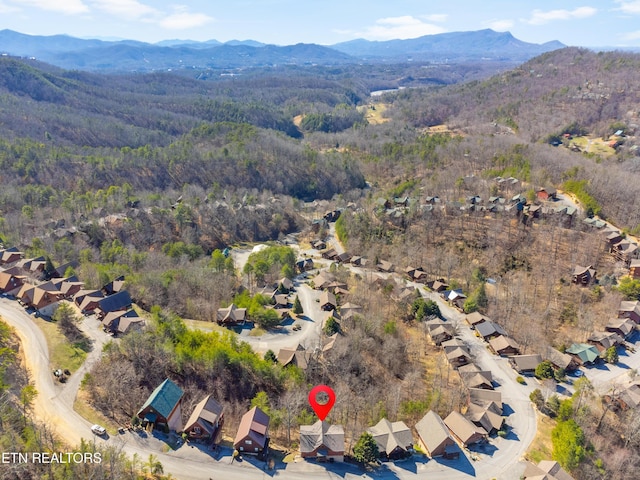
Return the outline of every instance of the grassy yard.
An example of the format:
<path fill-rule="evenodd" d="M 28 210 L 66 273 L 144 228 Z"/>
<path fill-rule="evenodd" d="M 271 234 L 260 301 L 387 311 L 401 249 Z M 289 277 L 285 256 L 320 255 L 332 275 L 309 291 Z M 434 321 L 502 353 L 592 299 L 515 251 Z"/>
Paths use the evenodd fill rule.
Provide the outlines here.
<path fill-rule="evenodd" d="M 71 343 L 62 333 L 55 322 L 43 320 L 42 318 L 34 317 L 35 322 L 45 335 L 50 354 L 50 369 L 68 369 L 72 373 L 78 369 L 84 362 L 90 347 L 86 342 Z"/>
<path fill-rule="evenodd" d="M 84 418 L 93 424 L 98 424 L 105 427 L 110 435 L 114 435 L 117 434 L 117 425 L 92 407 L 88 402 L 87 395 L 82 389 L 80 389 L 74 403 L 73 407 L 76 412 Z"/>
<path fill-rule="evenodd" d="M 374 125 L 381 124 L 388 122 L 389 120 L 388 118 L 384 118 L 383 115 L 387 108 L 387 104 L 377 103 L 375 104 L 358 107 L 358 111 L 365 112 L 365 118 L 369 123 Z"/>
<path fill-rule="evenodd" d="M 537 417 L 537 434 L 526 455 L 525 455 L 527 459 L 536 464 L 541 460 L 549 460 L 552 456 L 552 451 L 551 432 L 556 425 L 557 422 L 544 415 L 538 414 Z"/>

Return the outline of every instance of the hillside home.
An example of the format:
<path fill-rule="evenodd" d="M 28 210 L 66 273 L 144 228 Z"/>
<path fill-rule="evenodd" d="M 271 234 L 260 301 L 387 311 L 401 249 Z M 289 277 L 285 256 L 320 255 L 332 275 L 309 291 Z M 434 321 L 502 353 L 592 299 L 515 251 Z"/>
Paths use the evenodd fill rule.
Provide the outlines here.
<path fill-rule="evenodd" d="M 542 460 L 536 465 L 531 463 L 527 463 L 523 476 L 522 475 L 523 480 L 574 480 L 572 476 L 565 471 L 556 461 L 546 460 Z"/>
<path fill-rule="evenodd" d="M 486 321 L 475 325 L 476 333 L 486 341 L 488 341 L 493 338 L 503 335 L 507 335 L 506 331 L 499 325 L 491 321 Z"/>
<path fill-rule="evenodd" d="M 182 431 L 182 423 L 181 402 L 184 391 L 169 379 L 165 379 L 152 393 L 137 413 L 137 417 L 152 424 L 157 427 L 166 427 L 174 431 Z"/>
<path fill-rule="evenodd" d="M 467 371 L 461 370 L 460 373 L 463 382 L 467 388 L 475 388 L 492 390 L 494 388 L 492 381 L 492 375 L 491 371 Z"/>
<path fill-rule="evenodd" d="M 580 266 L 575 266 L 572 277 L 572 282 L 578 285 L 587 286 L 596 281 L 596 271 L 591 265 L 586 267 Z"/>
<path fill-rule="evenodd" d="M 596 362 L 599 358 L 599 350 L 595 346 L 587 344 L 577 344 L 573 343 L 565 352 L 572 356 L 579 365 L 592 364 Z"/>
<path fill-rule="evenodd" d="M 4 250 L 0 250 L 0 265 L 9 265 L 17 262 L 22 259 L 23 253 L 15 247 L 12 247 Z"/>
<path fill-rule="evenodd" d="M 308 369 L 308 364 L 313 354 L 307 350 L 301 345 L 299 343 L 296 349 L 286 348 L 280 349 L 277 355 L 277 362 L 283 366 L 294 365 L 304 370 Z"/>
<path fill-rule="evenodd" d="M 431 410 L 414 426 L 418 435 L 418 443 L 422 450 L 426 452 L 431 458 L 442 457 L 452 459 L 459 457 L 460 451 L 450 434 L 449 430 L 440 416 Z"/>
<path fill-rule="evenodd" d="M 474 424 L 460 413 L 456 411 L 453 411 L 443 420 L 452 435 L 462 446 L 467 447 L 470 445 L 484 441 L 487 437 L 487 433 L 485 429 Z"/>
<path fill-rule="evenodd" d="M 320 297 L 319 301 L 321 309 L 325 311 L 331 311 L 337 309 L 337 303 L 336 298 L 334 294 L 328 291 L 323 291 Z"/>
<path fill-rule="evenodd" d="M 257 407 L 254 407 L 244 414 L 242 418 L 234 440 L 234 448 L 238 451 L 242 453 L 261 455 L 265 453 L 268 447 L 269 439 L 268 430 L 270 418 L 267 414 Z"/>
<path fill-rule="evenodd" d="M 610 319 L 605 328 L 606 331 L 615 333 L 625 340 L 630 338 L 636 330 L 636 325 L 634 321 L 628 318 L 613 318 L 615 319 Z"/>
<path fill-rule="evenodd" d="M 548 347 L 546 353 L 545 351 L 544 359 L 549 361 L 555 369 L 562 369 L 566 371 L 570 371 L 574 370 L 578 368 L 580 364 L 570 355 L 566 353 L 563 353 L 551 347 Z"/>
<path fill-rule="evenodd" d="M 491 347 L 498 355 L 503 356 L 508 356 L 517 355 L 520 353 L 519 349 L 519 345 L 511 337 L 504 335 L 500 335 L 500 336 L 492 338 L 488 341 Z"/>
<path fill-rule="evenodd" d="M 184 428 L 184 431 L 190 440 L 202 440 L 208 443 L 215 443 L 224 423 L 224 408 L 210 394 L 196 405 Z"/>
<path fill-rule="evenodd" d="M 124 276 L 120 276 L 103 286 L 102 290 L 106 297 L 107 296 L 112 295 L 118 293 L 123 290 L 125 282 Z"/>
<path fill-rule="evenodd" d="M 96 310 L 99 319 L 103 319 L 105 315 L 111 312 L 121 311 L 125 311 L 131 307 L 133 302 L 127 290 L 123 290 L 119 292 L 108 296 L 99 300 Z"/>
<path fill-rule="evenodd" d="M 332 460 L 340 462 L 344 461 L 344 453 L 345 449 L 344 442 L 344 430 L 342 426 L 338 425 L 332 425 L 318 419 L 318 421 L 312 425 L 300 425 L 300 450 L 302 458 L 308 459 L 327 460 Z"/>
<path fill-rule="evenodd" d="M 456 348 L 447 353 L 446 354 L 447 359 L 451 365 L 454 369 L 467 364 L 471 363 L 472 360 L 467 350 L 460 347 L 456 347 Z"/>
<path fill-rule="evenodd" d="M 514 355 L 509 358 L 509 360 L 515 370 L 519 373 L 529 373 L 533 372 L 540 363 L 542 363 L 542 356 L 539 354 L 532 354 L 528 355 Z"/>
<path fill-rule="evenodd" d="M 630 263 L 633 259 L 637 259 L 640 252 L 637 244 L 628 240 L 624 239 L 619 242 L 613 245 L 611 249 L 612 254 L 616 260 L 624 262 L 628 265 L 630 265 Z"/>
<path fill-rule="evenodd" d="M 380 457 L 393 460 L 405 457 L 409 454 L 413 446 L 413 437 L 411 431 L 407 425 L 403 421 L 391 422 L 383 417 L 375 426 L 371 427 L 367 430 L 373 437 L 377 444 Z"/>
<path fill-rule="evenodd" d="M 246 308 L 239 308 L 233 303 L 225 308 L 219 308 L 217 311 L 217 323 L 220 325 L 229 326 L 244 325 L 246 318 Z"/>
<path fill-rule="evenodd" d="M 590 344 L 594 346 L 598 349 L 599 353 L 604 351 L 611 347 L 614 347 L 623 343 L 625 340 L 616 333 L 607 331 L 605 332 L 593 332 L 586 341 Z"/>
<path fill-rule="evenodd" d="M 14 267 L 0 272 L 0 292 L 8 295 L 15 296 L 20 290 L 24 284 L 28 276 L 23 275 L 21 269 Z"/>
<path fill-rule="evenodd" d="M 103 329 L 115 335 L 124 335 L 133 331 L 141 330 L 144 326 L 144 320 L 140 317 L 137 314 L 134 310 L 119 310 L 121 311 L 110 312 L 106 314 L 102 321 Z"/>
<path fill-rule="evenodd" d="M 621 301 L 620 305 L 618 309 L 618 318 L 628 318 L 632 320 L 637 324 L 640 324 L 640 302 L 636 300 L 637 301 Z"/>
<path fill-rule="evenodd" d="M 492 434 L 501 429 L 504 421 L 501 412 L 498 412 L 494 404 L 489 402 L 482 405 L 474 403 L 470 404 L 467 411 L 466 416 L 473 424 L 485 430 L 488 434 Z"/>
<path fill-rule="evenodd" d="M 384 273 L 389 273 L 394 272 L 395 268 L 394 264 L 390 262 L 385 260 L 381 260 L 376 266 L 377 270 Z"/>
<path fill-rule="evenodd" d="M 474 327 L 478 324 L 485 322 L 490 321 L 490 319 L 479 312 L 476 311 L 466 315 L 466 320 L 469 325 L 473 327 Z"/>

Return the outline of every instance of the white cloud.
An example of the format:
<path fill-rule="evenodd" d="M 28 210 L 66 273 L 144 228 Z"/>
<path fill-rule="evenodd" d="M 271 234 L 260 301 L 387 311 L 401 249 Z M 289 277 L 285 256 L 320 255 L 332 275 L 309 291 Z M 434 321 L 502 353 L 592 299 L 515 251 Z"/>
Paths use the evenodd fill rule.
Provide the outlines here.
<path fill-rule="evenodd" d="M 410 16 L 401 16 L 399 17 L 390 17 L 378 19 L 374 25 L 367 27 L 364 31 L 356 32 L 349 32 L 355 37 L 360 37 L 371 40 L 380 40 L 401 39 L 416 38 L 421 36 L 442 33 L 447 30 L 439 26 L 424 22 L 418 18 Z"/>
<path fill-rule="evenodd" d="M 548 11 L 534 10 L 530 19 L 525 22 L 534 25 L 542 25 L 553 21 L 564 20 L 578 19 L 590 17 L 597 13 L 597 9 L 586 6 L 584 7 L 579 7 L 573 10 L 560 9 Z"/>
<path fill-rule="evenodd" d="M 35 7 L 43 10 L 67 14 L 78 14 L 87 13 L 90 9 L 80 0 L 14 0 L 14 3 L 30 7 Z"/>
<path fill-rule="evenodd" d="M 514 21 L 506 19 L 502 20 L 495 20 L 488 23 L 488 27 L 496 31 L 497 31 L 501 32 L 510 30 L 514 25 Z"/>
<path fill-rule="evenodd" d="M 0 1 L 0 14 L 7 13 L 13 13 L 18 12 L 21 10 L 19 8 L 9 5 L 6 4 Z"/>
<path fill-rule="evenodd" d="M 161 27 L 172 30 L 179 30 L 200 27 L 212 22 L 215 19 L 205 14 L 199 13 L 177 12 L 167 16 L 158 22 Z"/>
<path fill-rule="evenodd" d="M 139 2 L 136 0 L 92 0 L 91 4 L 98 9 L 115 16 L 131 20 L 139 19 L 144 17 L 155 16 L 160 13 L 154 8 Z"/>
<path fill-rule="evenodd" d="M 419 17 L 429 22 L 433 22 L 442 23 L 447 21 L 450 15 L 446 14 L 432 14 L 428 15 L 423 15 Z"/>
<path fill-rule="evenodd" d="M 628 1 L 620 0 L 616 0 L 616 3 L 621 5 L 617 10 L 630 14 L 640 14 L 640 0 Z"/>

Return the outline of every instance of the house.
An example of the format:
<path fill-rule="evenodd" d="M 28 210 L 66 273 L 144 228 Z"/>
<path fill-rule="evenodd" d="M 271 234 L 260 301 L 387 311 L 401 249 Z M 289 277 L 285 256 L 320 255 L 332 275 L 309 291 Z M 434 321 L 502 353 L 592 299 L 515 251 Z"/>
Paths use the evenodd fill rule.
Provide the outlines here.
<path fill-rule="evenodd" d="M 337 303 L 335 295 L 332 293 L 327 291 L 323 291 L 319 300 L 321 310 L 328 311 L 335 310 L 337 307 Z"/>
<path fill-rule="evenodd" d="M 621 338 L 626 339 L 630 338 L 636 330 L 636 324 L 631 319 L 625 318 L 615 318 L 609 320 L 608 324 L 604 327 L 607 332 L 612 332 L 618 334 Z"/>
<path fill-rule="evenodd" d="M 242 325 L 246 322 L 246 308 L 238 308 L 233 302 L 231 305 L 225 308 L 219 308 L 217 311 L 217 324 L 222 325 L 229 326 Z"/>
<path fill-rule="evenodd" d="M 489 318 L 476 311 L 466 315 L 466 320 L 469 325 L 473 327 L 474 327 L 478 324 L 486 322 L 491 320 Z"/>
<path fill-rule="evenodd" d="M 352 256 L 351 254 L 347 252 L 342 252 L 344 253 L 339 254 L 335 257 L 335 261 L 339 263 L 350 263 Z"/>
<path fill-rule="evenodd" d="M 469 388 L 469 400 L 470 404 L 474 404 L 483 405 L 490 403 L 495 404 L 495 412 L 502 413 L 503 407 L 501 393 L 500 391 L 484 389 Z"/>
<path fill-rule="evenodd" d="M 492 375 L 490 371 L 459 371 L 463 382 L 467 388 L 475 388 L 491 390 L 493 389 L 492 379 Z"/>
<path fill-rule="evenodd" d="M 85 314 L 92 312 L 98 307 L 98 302 L 105 297 L 101 290 L 80 290 L 75 294 L 73 298 L 75 303 L 79 308 L 82 313 Z"/>
<path fill-rule="evenodd" d="M 73 299 L 76 294 L 84 288 L 84 282 L 69 280 L 71 279 L 65 279 L 61 284 L 59 288 L 62 294 L 65 299 Z"/>
<path fill-rule="evenodd" d="M 286 277 L 284 277 L 277 281 L 277 288 L 280 293 L 288 293 L 294 290 L 294 284 L 292 280 Z"/>
<path fill-rule="evenodd" d="M 439 279 L 432 282 L 427 282 L 427 284 L 426 284 L 431 290 L 439 293 L 445 291 L 449 289 L 449 285 L 443 281 L 445 280 L 443 279 Z"/>
<path fill-rule="evenodd" d="M 637 259 L 640 252 L 637 244 L 628 240 L 624 239 L 619 242 L 615 244 L 611 247 L 611 252 L 614 257 L 619 261 L 625 262 L 629 266 L 632 259 Z"/>
<path fill-rule="evenodd" d="M 451 351 L 446 354 L 447 359 L 453 368 L 457 368 L 466 364 L 471 363 L 471 359 L 470 355 L 467 350 L 460 347 L 457 347 Z"/>
<path fill-rule="evenodd" d="M 314 268 L 313 259 L 309 258 L 305 259 L 302 259 L 296 262 L 296 267 L 299 273 L 302 273 L 313 269 Z"/>
<path fill-rule="evenodd" d="M 637 301 L 621 301 L 620 305 L 618 309 L 618 318 L 628 318 L 632 320 L 638 325 L 640 322 L 640 302 L 636 300 Z"/>
<path fill-rule="evenodd" d="M 409 453 L 413 446 L 413 437 L 411 431 L 407 425 L 403 421 L 391 422 L 383 417 L 375 426 L 371 427 L 367 430 L 373 437 L 376 442 L 380 456 L 384 458 L 392 459 L 397 459 L 405 457 Z"/>
<path fill-rule="evenodd" d="M 312 425 L 300 425 L 300 450 L 302 458 L 324 460 L 344 461 L 344 430 L 342 426 L 338 425 L 332 425 L 318 419 L 318 421 Z"/>
<path fill-rule="evenodd" d="M 244 414 L 242 418 L 234 440 L 234 448 L 239 452 L 243 453 L 261 455 L 267 451 L 269 440 L 268 429 L 270 421 L 270 417 L 258 407 L 254 407 Z"/>
<path fill-rule="evenodd" d="M 13 296 L 17 294 L 20 290 L 24 284 L 27 276 L 23 275 L 21 269 L 14 267 L 0 272 L 0 292 L 9 295 Z"/>
<path fill-rule="evenodd" d="M 353 266 L 364 267 L 368 266 L 367 265 L 368 261 L 365 257 L 357 256 L 352 256 L 350 262 Z"/>
<path fill-rule="evenodd" d="M 453 325 L 449 324 L 440 324 L 431 329 L 430 330 L 430 335 L 432 340 L 436 345 L 440 345 L 444 342 L 448 340 L 452 339 L 455 332 Z"/>
<path fill-rule="evenodd" d="M 123 290 L 125 282 L 124 276 L 120 276 L 103 286 L 102 290 L 106 297 L 107 296 L 112 295 L 118 293 Z"/>
<path fill-rule="evenodd" d="M 338 253 L 334 248 L 330 248 L 326 250 L 324 250 L 321 254 L 322 258 L 330 260 L 334 260 L 338 255 Z"/>
<path fill-rule="evenodd" d="M 22 259 L 23 253 L 19 251 L 16 247 L 11 247 L 11 248 L 0 250 L 0 265 L 8 265 L 17 262 Z"/>
<path fill-rule="evenodd" d="M 624 343 L 624 339 L 616 333 L 608 331 L 604 332 L 593 332 L 587 340 L 588 344 L 595 346 L 600 353 L 606 350 L 611 347 L 614 347 L 623 343 Z"/>
<path fill-rule="evenodd" d="M 529 373 L 535 371 L 536 367 L 543 361 L 541 354 L 531 354 L 529 355 L 514 355 L 509 358 L 509 360 L 514 369 L 519 373 Z"/>
<path fill-rule="evenodd" d="M 566 353 L 563 353 L 549 346 L 544 356 L 544 359 L 549 361 L 555 369 L 560 369 L 568 371 L 576 370 L 580 364 L 570 355 Z"/>
<path fill-rule="evenodd" d="M 491 434 L 496 432 L 501 429 L 504 421 L 501 412 L 496 411 L 493 403 L 487 403 L 483 405 L 472 403 L 467 410 L 466 417 L 475 425 L 484 429 L 487 433 Z"/>
<path fill-rule="evenodd" d="M 303 370 L 307 370 L 312 354 L 301 345 L 299 344 L 295 349 L 286 348 L 280 349 L 277 355 L 277 360 L 283 367 L 289 365 L 295 365 Z"/>
<path fill-rule="evenodd" d="M 23 284 L 16 296 L 21 303 L 26 306 L 34 309 L 44 316 L 51 316 L 54 312 L 58 305 L 59 301 L 64 298 L 58 287 L 50 281 L 39 285 Z"/>
<path fill-rule="evenodd" d="M 418 435 L 418 443 L 422 450 L 426 452 L 431 458 L 438 457 L 442 457 L 450 459 L 458 458 L 460 452 L 447 427 L 440 416 L 431 410 L 414 426 Z"/>
<path fill-rule="evenodd" d="M 604 396 L 605 402 L 612 403 L 618 408 L 622 410 L 635 409 L 640 406 L 640 385 L 638 382 L 634 382 L 615 396 L 608 394 Z"/>
<path fill-rule="evenodd" d="M 595 346 L 587 344 L 576 344 L 574 343 L 565 351 L 574 358 L 579 365 L 587 364 L 591 364 L 597 361 L 599 357 L 599 350 Z"/>
<path fill-rule="evenodd" d="M 165 426 L 174 431 L 182 431 L 181 402 L 184 391 L 168 378 L 152 392 L 152 393 L 137 413 L 137 417 L 156 426 Z"/>
<path fill-rule="evenodd" d="M 464 447 L 480 442 L 486 439 L 487 433 L 485 429 L 481 427 L 478 427 L 460 413 L 456 411 L 452 411 L 444 420 L 445 424 L 454 438 Z"/>
<path fill-rule="evenodd" d="M 446 290 L 440 293 L 442 297 L 453 305 L 462 310 L 466 296 L 462 291 L 462 289 L 456 289 L 454 290 Z"/>
<path fill-rule="evenodd" d="M 277 294 L 272 295 L 272 301 L 274 308 L 279 309 L 284 309 L 289 307 L 290 305 L 289 298 L 287 294 L 279 294 L 275 293 Z"/>
<path fill-rule="evenodd" d="M 333 282 L 335 281 L 335 277 L 326 270 L 319 273 L 313 280 L 313 284 L 315 289 L 319 290 L 324 289 Z"/>
<path fill-rule="evenodd" d="M 635 279 L 640 278 L 640 259 L 632 259 L 629 266 L 629 275 L 633 278 Z"/>
<path fill-rule="evenodd" d="M 586 267 L 580 266 L 576 266 L 573 271 L 572 282 L 579 285 L 583 286 L 587 286 L 596 281 L 596 270 L 590 265 Z"/>
<path fill-rule="evenodd" d="M 377 270 L 384 273 L 389 273 L 394 272 L 395 268 L 394 264 L 390 262 L 385 260 L 381 260 L 376 266 Z"/>
<path fill-rule="evenodd" d="M 556 461 L 546 460 L 542 460 L 536 466 L 528 461 L 522 477 L 524 480 L 574 480 L 572 476 L 565 471 Z"/>
<path fill-rule="evenodd" d="M 557 193 L 556 189 L 552 188 L 540 188 L 536 190 L 536 198 L 541 201 L 554 200 L 557 198 Z"/>
<path fill-rule="evenodd" d="M 348 302 L 340 307 L 340 319 L 345 320 L 351 318 L 358 315 L 361 315 L 363 310 L 362 306 Z"/>
<path fill-rule="evenodd" d="M 318 250 L 322 250 L 326 249 L 326 244 L 323 240 L 317 239 L 311 241 L 311 247 L 314 249 Z"/>
<path fill-rule="evenodd" d="M 103 329 L 117 335 L 118 334 L 124 335 L 132 331 L 139 330 L 144 326 L 144 320 L 138 316 L 134 310 L 129 310 L 125 311 L 121 310 L 120 311 L 110 312 L 106 314 L 102 321 Z"/>
<path fill-rule="evenodd" d="M 99 300 L 97 308 L 99 318 L 103 318 L 107 313 L 129 309 L 132 305 L 132 300 L 127 290 L 121 290 L 120 292 L 110 295 Z"/>
<path fill-rule="evenodd" d="M 512 338 L 505 335 L 500 335 L 500 336 L 492 338 L 488 341 L 491 347 L 498 355 L 503 356 L 508 356 L 517 355 L 520 353 L 518 344 Z"/>
<path fill-rule="evenodd" d="M 442 342 L 441 346 L 444 348 L 445 353 L 449 353 L 457 348 L 461 348 L 469 353 L 467 345 L 459 338 L 452 338 L 452 339 Z"/>
<path fill-rule="evenodd" d="M 496 337 L 503 335 L 507 335 L 506 331 L 501 327 L 497 324 L 491 321 L 487 321 L 477 324 L 475 328 L 478 335 L 482 337 L 486 341 Z"/>
<path fill-rule="evenodd" d="M 347 294 L 349 293 L 348 289 L 348 285 L 346 283 L 339 281 L 334 281 L 332 282 L 326 286 L 326 290 L 327 290 L 335 295 L 343 294 Z"/>
<path fill-rule="evenodd" d="M 205 440 L 211 443 L 215 443 L 224 423 L 224 408 L 210 394 L 196 405 L 183 430 L 191 440 Z"/>

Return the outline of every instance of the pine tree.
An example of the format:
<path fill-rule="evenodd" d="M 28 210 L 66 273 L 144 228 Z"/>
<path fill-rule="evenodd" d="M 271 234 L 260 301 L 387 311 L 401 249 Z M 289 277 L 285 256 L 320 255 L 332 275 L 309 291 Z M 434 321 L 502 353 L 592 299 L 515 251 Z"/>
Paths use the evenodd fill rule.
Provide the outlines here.
<path fill-rule="evenodd" d="M 353 456 L 356 461 L 362 463 L 371 463 L 376 461 L 379 454 L 378 447 L 372 435 L 368 432 L 364 432 L 358 440 L 353 449 Z"/>
<path fill-rule="evenodd" d="M 303 313 L 303 309 L 300 301 L 298 297 L 299 296 L 296 296 L 294 302 L 293 309 L 293 313 L 297 315 L 299 315 Z"/>

